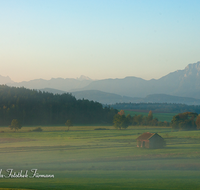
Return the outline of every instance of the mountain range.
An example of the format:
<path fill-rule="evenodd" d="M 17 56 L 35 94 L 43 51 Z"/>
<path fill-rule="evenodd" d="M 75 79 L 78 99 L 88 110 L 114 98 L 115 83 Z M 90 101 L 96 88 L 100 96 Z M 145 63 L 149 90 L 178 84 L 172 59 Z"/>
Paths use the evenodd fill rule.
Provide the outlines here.
<path fill-rule="evenodd" d="M 196 62 L 198 63 L 189 64 L 185 69 L 172 72 L 158 79 L 144 80 L 144 79 L 132 76 L 126 77 L 122 79 L 113 79 L 93 80 L 87 77 L 83 76 L 79 78 L 75 79 L 69 78 L 64 79 L 62 78 L 53 78 L 49 80 L 37 79 L 29 81 L 25 81 L 17 83 L 12 81 L 9 77 L 4 77 L 0 76 L 0 84 L 5 84 L 9 86 L 23 87 L 33 89 L 41 89 L 47 91 L 52 91 L 53 88 L 55 93 L 70 92 L 77 98 L 83 98 L 92 99 L 96 101 L 98 100 L 102 103 L 130 102 L 158 102 L 183 103 L 185 102 L 189 104 L 199 104 L 200 94 L 200 62 Z"/>
<path fill-rule="evenodd" d="M 123 79 L 107 79 L 95 81 L 92 82 L 80 90 L 98 90 L 106 92 L 118 94 L 122 96 L 139 97 L 143 98 L 151 94 L 166 94 L 175 96 L 190 97 L 200 99 L 200 62 L 198 62 L 194 64 L 189 64 L 184 70 L 180 70 L 170 73 L 162 78 L 158 79 L 145 80 L 140 78 L 134 77 L 127 77 Z"/>

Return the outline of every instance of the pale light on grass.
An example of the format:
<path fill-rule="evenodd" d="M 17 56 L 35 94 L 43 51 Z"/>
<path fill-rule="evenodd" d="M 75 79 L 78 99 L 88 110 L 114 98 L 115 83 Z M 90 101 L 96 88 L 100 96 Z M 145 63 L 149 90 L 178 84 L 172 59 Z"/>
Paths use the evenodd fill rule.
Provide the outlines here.
<path fill-rule="evenodd" d="M 0 157 L 2 169 L 12 168 L 16 170 L 23 170 L 37 168 L 40 173 L 51 173 L 55 175 L 55 179 L 1 179 L 1 187 L 10 188 L 19 188 L 26 189 L 31 188 L 39 190 L 46 189 L 79 189 L 146 189 L 150 187 L 153 189 L 166 189 L 175 188 L 187 189 L 190 187 L 197 190 L 199 186 L 200 168 L 199 160 L 200 154 L 200 131 L 187 131 L 171 132 L 170 128 L 141 126 L 131 127 L 126 130 L 117 130 L 110 126 L 72 126 L 69 131 L 65 131 L 66 126 L 44 126 L 42 132 L 28 132 L 28 130 L 36 128 L 37 126 L 32 127 L 23 127 L 21 132 L 9 132 L 0 133 Z M 167 145 L 165 149 L 142 149 L 136 147 L 136 139 L 142 132 L 157 132 L 166 139 Z M 102 127 L 110 130 L 93 130 Z"/>

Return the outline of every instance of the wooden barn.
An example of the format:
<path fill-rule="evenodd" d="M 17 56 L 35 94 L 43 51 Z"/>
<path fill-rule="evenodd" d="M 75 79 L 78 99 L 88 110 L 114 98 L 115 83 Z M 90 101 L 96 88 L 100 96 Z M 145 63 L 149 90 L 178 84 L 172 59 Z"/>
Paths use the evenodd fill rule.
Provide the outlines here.
<path fill-rule="evenodd" d="M 159 135 L 156 133 L 151 133 L 148 132 L 144 133 L 137 138 L 137 147 L 148 148 L 163 148 L 165 146 L 165 142 L 163 138 Z"/>

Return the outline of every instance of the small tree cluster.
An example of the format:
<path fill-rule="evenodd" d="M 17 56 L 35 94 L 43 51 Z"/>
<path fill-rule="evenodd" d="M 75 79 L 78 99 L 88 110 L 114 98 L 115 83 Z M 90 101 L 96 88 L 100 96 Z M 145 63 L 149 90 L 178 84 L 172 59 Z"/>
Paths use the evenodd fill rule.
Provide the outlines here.
<path fill-rule="evenodd" d="M 179 130 L 193 130 L 197 128 L 197 125 L 198 127 L 200 123 L 200 119 L 198 117 L 196 121 L 196 117 L 199 115 L 197 113 L 189 112 L 183 112 L 185 113 L 180 113 L 174 116 L 171 122 L 171 125 L 172 129 Z"/>
<path fill-rule="evenodd" d="M 146 126 L 169 126 L 170 124 L 170 123 L 166 121 L 162 122 L 163 121 L 158 121 L 158 119 L 153 117 L 153 115 L 152 111 L 149 111 L 148 116 L 138 115 L 134 115 L 133 117 L 129 116 L 129 121 L 130 125 L 135 126 L 139 125 Z"/>
<path fill-rule="evenodd" d="M 148 116 L 139 115 L 131 116 L 129 113 L 126 117 L 123 109 L 114 116 L 114 120 L 113 121 L 115 128 L 121 129 L 122 128 L 126 128 L 130 125 L 134 126 L 141 125 L 146 126 L 144 125 L 151 126 L 170 126 L 170 123 L 166 121 L 162 122 L 160 120 L 159 122 L 157 118 L 153 118 L 153 114 L 152 111 L 149 111 Z"/>

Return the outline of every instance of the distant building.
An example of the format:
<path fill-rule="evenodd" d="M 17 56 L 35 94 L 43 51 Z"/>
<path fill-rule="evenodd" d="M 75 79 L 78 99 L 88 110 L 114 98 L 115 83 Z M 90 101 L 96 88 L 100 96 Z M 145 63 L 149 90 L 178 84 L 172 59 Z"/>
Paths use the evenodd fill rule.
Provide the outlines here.
<path fill-rule="evenodd" d="M 151 133 L 148 132 L 144 133 L 137 138 L 137 147 L 148 148 L 163 148 L 165 146 L 165 142 L 163 138 L 159 135 L 156 133 Z"/>

